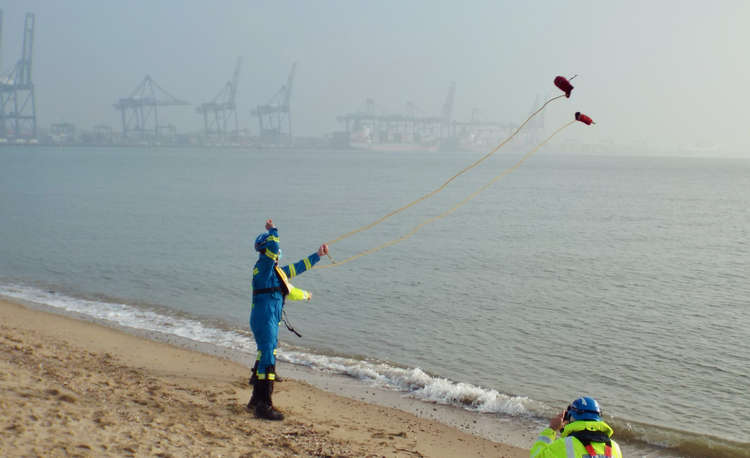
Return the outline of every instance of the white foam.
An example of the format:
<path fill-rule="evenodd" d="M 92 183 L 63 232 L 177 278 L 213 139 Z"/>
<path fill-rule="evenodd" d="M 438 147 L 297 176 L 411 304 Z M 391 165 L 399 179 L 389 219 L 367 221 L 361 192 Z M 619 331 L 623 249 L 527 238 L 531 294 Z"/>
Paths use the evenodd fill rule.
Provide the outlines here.
<path fill-rule="evenodd" d="M 506 395 L 497 391 L 429 375 L 419 368 L 402 368 L 383 363 L 376 363 L 348 358 L 279 349 L 277 358 L 288 363 L 306 366 L 314 369 L 348 376 L 380 388 L 407 393 L 413 398 L 429 402 L 457 406 L 473 411 L 519 416 L 534 413 L 533 402 L 526 397 Z M 170 316 L 120 303 L 87 300 L 20 285 L 0 285 L 0 295 L 41 304 L 130 328 L 162 333 L 247 353 L 254 354 L 256 347 L 252 337 L 233 331 L 210 327 L 197 320 Z"/>
<path fill-rule="evenodd" d="M 417 399 L 447 405 L 453 405 L 484 413 L 496 413 L 516 416 L 532 414 L 537 404 L 526 397 L 506 395 L 495 390 L 482 388 L 468 383 L 456 382 L 443 378 L 431 376 L 418 368 L 404 368 L 339 357 L 329 357 L 287 350 L 278 356 L 280 360 L 317 369 L 350 376 L 379 387 L 405 392 Z"/>
<path fill-rule="evenodd" d="M 211 344 L 229 348 L 234 350 L 254 352 L 256 348 L 252 338 L 233 331 L 224 330 L 208 327 L 199 321 L 190 319 L 174 317 L 134 307 L 129 305 L 118 303 L 87 300 L 19 285 L 0 285 L 0 295 L 41 304 L 66 311 L 81 314 L 95 319 L 109 322 L 120 326 L 173 335 L 199 342 Z"/>

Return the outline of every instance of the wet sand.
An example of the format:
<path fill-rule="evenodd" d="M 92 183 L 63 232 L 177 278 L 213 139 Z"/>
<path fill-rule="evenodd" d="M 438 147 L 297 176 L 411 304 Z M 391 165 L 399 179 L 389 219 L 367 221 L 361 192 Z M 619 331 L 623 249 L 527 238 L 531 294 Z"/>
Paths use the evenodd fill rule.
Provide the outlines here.
<path fill-rule="evenodd" d="M 244 410 L 250 391 L 247 381 L 249 368 L 222 358 L 138 337 L 101 325 L 36 310 L 0 298 L 0 456 L 334 456 L 527 457 L 529 451 L 474 436 L 429 419 L 394 408 L 383 407 L 320 390 L 307 383 L 290 379 L 276 385 L 274 404 L 288 416 L 283 422 L 260 421 Z"/>

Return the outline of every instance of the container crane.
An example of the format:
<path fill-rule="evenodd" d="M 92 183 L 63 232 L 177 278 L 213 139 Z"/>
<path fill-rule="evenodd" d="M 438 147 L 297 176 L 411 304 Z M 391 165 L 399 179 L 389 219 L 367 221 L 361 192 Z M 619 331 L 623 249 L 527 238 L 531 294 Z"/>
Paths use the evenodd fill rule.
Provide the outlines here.
<path fill-rule="evenodd" d="M 286 84 L 282 86 L 276 94 L 271 98 L 267 104 L 258 106 L 251 114 L 258 117 L 260 137 L 262 143 L 275 144 L 285 144 L 292 145 L 293 139 L 291 113 L 291 97 L 297 62 L 292 65 Z"/>
<path fill-rule="evenodd" d="M 233 118 L 234 124 L 232 134 L 236 137 L 239 131 L 236 104 L 236 99 L 237 89 L 242 62 L 242 57 L 238 57 L 232 80 L 227 82 L 224 87 L 214 98 L 211 102 L 203 103 L 196 109 L 198 113 L 203 115 L 204 121 L 204 132 L 207 137 L 215 136 L 218 139 L 224 139 L 228 133 L 229 123 Z"/>
<path fill-rule="evenodd" d="M 123 138 L 127 138 L 143 140 L 159 139 L 161 131 L 164 127 L 168 131 L 174 131 L 174 126 L 159 126 L 158 106 L 172 106 L 189 105 L 189 103 L 173 96 L 160 87 L 148 74 L 128 97 L 119 99 L 113 106 L 122 113 L 122 128 Z"/>

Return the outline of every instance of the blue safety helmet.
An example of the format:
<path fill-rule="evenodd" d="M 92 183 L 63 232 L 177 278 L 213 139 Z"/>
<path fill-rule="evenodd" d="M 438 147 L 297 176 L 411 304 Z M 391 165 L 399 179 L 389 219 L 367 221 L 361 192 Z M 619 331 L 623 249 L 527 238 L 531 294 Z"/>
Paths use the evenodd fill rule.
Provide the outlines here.
<path fill-rule="evenodd" d="M 254 248 L 257 252 L 262 253 L 264 252 L 266 243 L 267 243 L 267 239 L 271 234 L 268 232 L 264 232 L 257 236 L 255 241 Z M 278 259 L 281 259 L 282 255 L 282 251 L 279 247 Z"/>
<path fill-rule="evenodd" d="M 565 414 L 565 419 L 572 421 L 586 420 L 591 421 L 601 421 L 601 409 L 597 401 L 590 397 L 580 397 L 572 402 L 568 407 Z"/>

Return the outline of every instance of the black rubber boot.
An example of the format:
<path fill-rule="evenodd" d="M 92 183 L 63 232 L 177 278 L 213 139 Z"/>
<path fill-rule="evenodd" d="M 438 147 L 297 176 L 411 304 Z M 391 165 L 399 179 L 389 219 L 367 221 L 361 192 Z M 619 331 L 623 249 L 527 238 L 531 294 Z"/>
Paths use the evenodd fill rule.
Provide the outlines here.
<path fill-rule="evenodd" d="M 256 377 L 256 383 L 253 384 L 253 390 L 249 401 L 246 408 L 249 412 L 254 412 L 257 405 L 262 397 L 260 393 L 261 389 L 257 381 L 257 375 Z"/>
<path fill-rule="evenodd" d="M 282 413 L 274 408 L 272 404 L 273 381 L 265 379 L 263 380 L 257 380 L 254 387 L 259 389 L 258 394 L 258 401 L 255 407 L 255 416 L 258 418 L 275 421 L 283 420 L 284 417 Z"/>
<path fill-rule="evenodd" d="M 257 369 L 259 364 L 259 360 L 256 359 L 255 363 L 251 371 L 251 375 L 249 381 L 249 386 L 253 386 L 257 380 Z"/>

